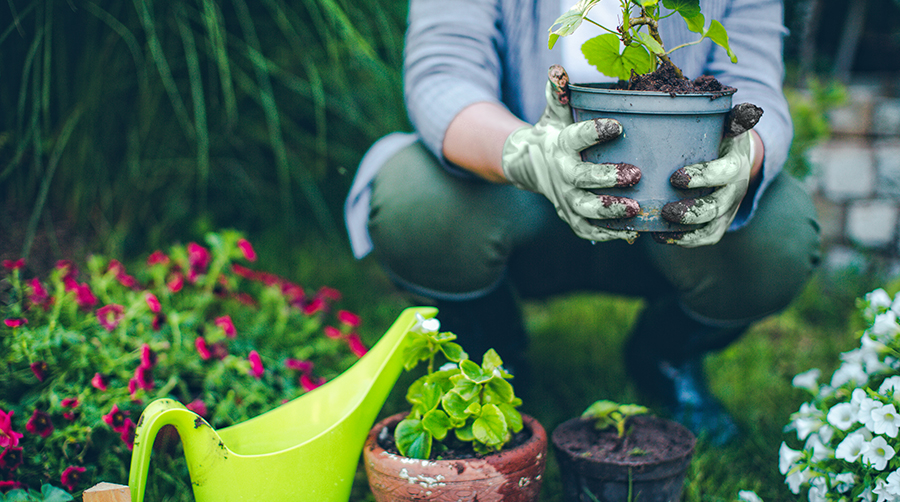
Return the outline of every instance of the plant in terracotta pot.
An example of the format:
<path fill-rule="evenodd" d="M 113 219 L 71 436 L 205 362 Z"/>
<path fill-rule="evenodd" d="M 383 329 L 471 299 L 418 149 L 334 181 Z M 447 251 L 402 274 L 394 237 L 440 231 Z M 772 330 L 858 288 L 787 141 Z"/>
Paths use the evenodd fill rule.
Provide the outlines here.
<path fill-rule="evenodd" d="M 686 472 L 692 457 L 696 440 L 693 434 L 678 423 L 650 415 L 645 407 L 632 404 L 623 404 L 602 400 L 594 403 L 580 416 L 564 422 L 553 431 L 551 439 L 563 482 L 564 500 L 571 502 L 614 502 L 629 501 L 666 502 L 680 500 Z"/>
<path fill-rule="evenodd" d="M 412 409 L 383 419 L 371 429 L 363 452 L 364 464 L 372 492 L 377 502 L 423 500 L 524 502 L 537 500 L 546 460 L 547 436 L 542 426 L 535 420 L 515 409 L 521 403 L 509 381 L 513 377 L 503 368 L 500 356 L 492 349 L 485 354 L 480 365 L 468 358 L 468 354 L 456 343 L 454 334 L 440 331 L 437 319 L 422 319 L 411 331 L 405 353 L 405 368 L 408 372 L 424 361 L 428 363 L 425 373 L 411 384 L 405 396 Z M 447 362 L 436 369 L 438 357 Z"/>
<path fill-rule="evenodd" d="M 601 0 L 581 0 L 574 7 L 557 19 L 550 29 L 549 45 L 551 50 L 561 36 L 572 35 L 584 21 L 600 26 L 606 33 L 587 40 L 581 48 L 588 62 L 604 75 L 618 79 L 618 84 L 569 83 L 564 71 L 559 79 L 567 89 L 576 121 L 611 117 L 621 123 L 626 134 L 616 140 L 586 149 L 582 153 L 584 160 L 597 163 L 628 163 L 642 168 L 641 181 L 633 186 L 604 190 L 604 194 L 625 197 L 638 201 L 641 209 L 636 217 L 595 222 L 608 228 L 667 233 L 694 230 L 697 226 L 676 218 L 662 218 L 666 204 L 710 194 L 711 190 L 691 187 L 672 174 L 683 167 L 719 158 L 722 136 L 732 137 L 753 128 L 763 111 L 754 105 L 744 103 L 732 108 L 732 96 L 737 89 L 722 84 L 709 75 L 688 80 L 669 57 L 673 51 L 708 39 L 724 49 L 733 63 L 738 61 L 729 44 L 728 34 L 720 21 L 712 20 L 707 24 L 698 0 L 619 0 L 621 7 L 620 26 L 605 27 L 587 18 L 589 11 Z M 677 14 L 684 20 L 689 31 L 697 34 L 697 40 L 668 49 L 659 33 L 660 20 Z M 680 207 L 669 205 L 669 213 Z"/>

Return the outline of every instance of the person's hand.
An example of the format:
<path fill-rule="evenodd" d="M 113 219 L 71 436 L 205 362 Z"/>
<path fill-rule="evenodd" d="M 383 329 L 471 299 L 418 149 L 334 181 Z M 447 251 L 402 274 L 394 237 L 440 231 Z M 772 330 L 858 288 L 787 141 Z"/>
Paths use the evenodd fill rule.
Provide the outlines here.
<path fill-rule="evenodd" d="M 606 241 L 616 239 L 634 240 L 638 232 L 606 229 L 593 224 L 588 220 L 634 217 L 640 210 L 638 203 L 631 199 L 591 193 L 591 189 L 632 186 L 640 180 L 640 169 L 630 164 L 598 164 L 582 161 L 580 151 L 590 146 L 616 138 L 623 132 L 620 122 L 610 119 L 597 119 L 575 123 L 568 103 L 568 78 L 562 66 L 555 65 L 550 68 L 546 92 L 547 106 L 543 115 L 536 125 L 519 128 L 508 137 L 503 148 L 502 166 L 505 177 L 517 187 L 542 194 L 550 200 L 559 215 L 579 237 L 593 241 Z"/>
<path fill-rule="evenodd" d="M 715 244 L 720 240 L 733 220 L 748 189 L 753 161 L 755 156 L 753 139 L 748 129 L 736 136 L 723 139 L 720 148 L 720 157 L 712 161 L 684 167 L 675 172 L 670 179 L 672 185 L 681 189 L 709 188 L 716 187 L 713 192 L 700 198 L 683 200 L 666 204 L 661 213 L 663 218 L 672 222 L 689 225 L 704 224 L 700 228 L 682 233 L 662 234 L 664 242 L 685 247 L 695 247 Z"/>

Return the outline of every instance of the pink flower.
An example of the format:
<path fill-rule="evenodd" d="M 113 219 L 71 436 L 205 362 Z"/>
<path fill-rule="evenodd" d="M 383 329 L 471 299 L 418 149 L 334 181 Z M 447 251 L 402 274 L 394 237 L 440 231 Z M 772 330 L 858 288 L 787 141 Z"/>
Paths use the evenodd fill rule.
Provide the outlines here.
<path fill-rule="evenodd" d="M 151 266 L 159 264 L 161 265 L 165 265 L 169 263 L 169 257 L 161 251 L 157 250 L 152 253 L 148 256 L 147 263 L 148 266 Z"/>
<path fill-rule="evenodd" d="M 92 377 L 91 382 L 92 386 L 101 391 L 106 391 L 108 388 L 108 381 L 107 377 L 98 372 Z"/>
<path fill-rule="evenodd" d="M 151 312 L 156 313 L 160 313 L 161 309 L 161 305 L 157 297 L 153 293 L 147 292 L 145 295 L 145 300 Z"/>
<path fill-rule="evenodd" d="M 128 390 L 130 395 L 132 399 L 134 399 L 138 389 L 138 383 L 137 379 L 133 377 L 129 381 L 128 386 Z"/>
<path fill-rule="evenodd" d="M 184 283 L 184 277 L 182 273 L 178 272 L 174 272 L 170 277 L 167 286 L 170 292 L 176 293 L 180 291 L 183 287 Z"/>
<path fill-rule="evenodd" d="M 203 337 L 198 336 L 195 340 L 195 346 L 202 360 L 209 360 L 212 355 L 210 351 L 209 347 L 206 341 Z"/>
<path fill-rule="evenodd" d="M 123 430 L 121 431 L 120 438 L 127 446 L 129 450 L 133 450 L 134 443 L 135 437 L 136 425 L 130 418 L 126 418 L 123 426 Z"/>
<path fill-rule="evenodd" d="M 257 255 L 254 250 L 250 243 L 245 239 L 242 238 L 238 240 L 237 244 L 241 251 L 245 259 L 251 262 L 256 261 Z"/>
<path fill-rule="evenodd" d="M 0 456 L 0 468 L 12 471 L 16 470 L 22 463 L 23 459 L 23 454 L 22 456 L 23 449 L 19 447 L 11 447 L 4 449 Z"/>
<path fill-rule="evenodd" d="M 297 305 L 301 304 L 305 297 L 305 293 L 302 287 L 293 283 L 285 282 L 282 286 L 282 293 L 288 300 L 291 305 Z"/>
<path fill-rule="evenodd" d="M 308 392 L 313 390 L 319 387 L 325 383 L 325 378 L 312 378 L 309 374 L 305 373 L 300 376 L 299 380 L 302 388 Z"/>
<path fill-rule="evenodd" d="M 187 247 L 189 264 L 191 268 L 196 270 L 199 272 L 205 271 L 211 260 L 211 255 L 207 249 L 194 242 L 190 242 Z"/>
<path fill-rule="evenodd" d="M 24 267 L 25 263 L 24 257 L 16 260 L 3 260 L 2 265 L 5 268 L 10 271 L 18 270 Z"/>
<path fill-rule="evenodd" d="M 62 474 L 60 480 L 61 484 L 67 488 L 70 492 L 75 490 L 76 488 L 82 480 L 82 476 L 86 470 L 84 467 L 76 466 L 67 467 Z"/>
<path fill-rule="evenodd" d="M 229 338 L 234 338 L 236 335 L 236 331 L 232 321 L 229 315 L 226 315 L 216 318 L 214 322 L 216 326 L 222 328 L 225 334 Z"/>
<path fill-rule="evenodd" d="M 64 398 L 61 402 L 61 406 L 64 408 L 74 408 L 78 407 L 80 403 L 78 399 L 76 398 Z"/>
<path fill-rule="evenodd" d="M 351 351 L 358 357 L 361 357 L 367 353 L 367 349 L 361 340 L 358 334 L 352 332 L 347 338 L 347 342 Z"/>
<path fill-rule="evenodd" d="M 251 373 L 255 378 L 260 379 L 264 373 L 264 368 L 260 357 L 257 351 L 253 350 L 248 354 L 248 359 L 251 364 Z"/>
<path fill-rule="evenodd" d="M 212 357 L 221 360 L 228 356 L 229 353 L 226 346 L 224 342 L 218 342 L 210 345 L 210 350 Z"/>
<path fill-rule="evenodd" d="M 114 432 L 121 433 L 124 429 L 127 417 L 130 413 L 127 411 L 123 411 L 119 409 L 118 405 L 114 404 L 110 412 L 102 417 L 102 420 L 111 427 Z"/>
<path fill-rule="evenodd" d="M 334 301 L 338 301 L 342 298 L 342 294 L 336 289 L 325 286 L 322 286 L 317 293 L 317 297 Z"/>
<path fill-rule="evenodd" d="M 327 326 L 324 328 L 324 332 L 327 337 L 333 339 L 338 339 L 342 338 L 343 334 L 339 329 L 332 326 Z"/>
<path fill-rule="evenodd" d="M 75 285 L 76 302 L 82 309 L 87 310 L 91 309 L 97 303 L 97 299 L 91 290 L 88 284 L 82 283 Z"/>
<path fill-rule="evenodd" d="M 164 313 L 157 313 L 153 318 L 151 322 L 151 326 L 154 331 L 159 331 L 165 323 L 167 319 Z"/>
<path fill-rule="evenodd" d="M 43 286 L 38 278 L 34 277 L 29 283 L 31 291 L 29 298 L 32 304 L 38 305 L 42 305 L 49 300 L 49 295 L 47 291 Z"/>
<path fill-rule="evenodd" d="M 43 382 L 46 377 L 46 374 L 48 370 L 48 364 L 44 361 L 38 361 L 30 364 L 31 370 L 39 381 L 39 382 Z"/>
<path fill-rule="evenodd" d="M 186 408 L 196 413 L 201 416 L 205 417 L 208 413 L 208 409 L 205 403 L 201 399 L 197 398 L 191 402 L 186 405 Z"/>
<path fill-rule="evenodd" d="M 303 313 L 307 315 L 312 315 L 325 309 L 325 302 L 320 298 L 315 298 L 303 306 L 302 309 Z"/>
<path fill-rule="evenodd" d="M 155 384 L 152 373 L 152 368 L 141 365 L 135 370 L 134 379 L 140 388 L 146 390 L 152 390 Z"/>
<path fill-rule="evenodd" d="M 299 371 L 303 373 L 309 373 L 313 369 L 314 365 L 313 361 L 305 360 L 300 360 L 292 358 L 285 359 L 285 367 L 289 369 Z"/>
<path fill-rule="evenodd" d="M 47 413 L 37 409 L 35 409 L 32 416 L 26 424 L 26 430 L 30 433 L 41 436 L 42 438 L 46 438 L 53 432 L 54 428 L 50 417 Z"/>
<path fill-rule="evenodd" d="M 256 280 L 257 276 L 256 272 L 242 265 L 238 264 L 232 264 L 232 271 L 240 277 L 251 280 Z"/>
<path fill-rule="evenodd" d="M 157 357 L 156 353 L 152 350 L 148 344 L 144 343 L 141 348 L 141 361 L 140 366 L 147 368 L 152 368 L 156 366 L 157 362 Z"/>
<path fill-rule="evenodd" d="M 9 318 L 4 320 L 5 325 L 11 328 L 16 328 L 28 323 L 28 320 L 24 318 Z"/>
<path fill-rule="evenodd" d="M 68 260 L 58 260 L 55 266 L 56 269 L 62 272 L 62 280 L 70 279 L 74 280 L 74 279 L 78 274 L 77 268 L 72 261 Z"/>
<path fill-rule="evenodd" d="M 0 494 L 12 490 L 21 489 L 25 489 L 26 485 L 18 481 L 0 481 Z"/>
<path fill-rule="evenodd" d="M 360 323 L 360 317 L 356 314 L 345 310 L 341 310 L 337 313 L 337 317 L 340 322 L 351 327 L 358 327 Z"/>
<path fill-rule="evenodd" d="M 12 410 L 7 413 L 0 409 L 0 448 L 16 447 L 19 443 L 19 439 L 25 435 L 12 430 L 11 420 L 14 413 Z"/>
<path fill-rule="evenodd" d="M 107 331 L 111 332 L 115 330 L 115 329 L 124 317 L 124 308 L 122 305 L 114 304 L 110 304 L 100 308 L 96 311 L 96 315 L 99 322 Z"/>

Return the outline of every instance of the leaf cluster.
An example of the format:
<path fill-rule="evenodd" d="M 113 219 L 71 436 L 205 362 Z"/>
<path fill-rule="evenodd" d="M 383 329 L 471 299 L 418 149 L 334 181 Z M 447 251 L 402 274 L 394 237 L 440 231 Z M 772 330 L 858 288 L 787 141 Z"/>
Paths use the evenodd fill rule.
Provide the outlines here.
<path fill-rule="evenodd" d="M 726 50 L 732 62 L 736 64 L 737 58 L 729 46 L 727 31 L 720 21 L 712 20 L 707 27 L 705 16 L 701 12 L 699 0 L 620 0 L 622 24 L 617 27 L 605 27 L 587 17 L 588 13 L 600 0 L 582 0 L 558 18 L 550 28 L 549 45 L 552 49 L 559 37 L 571 35 L 586 20 L 608 32 L 583 42 L 582 51 L 589 63 L 605 75 L 623 80 L 629 79 L 633 73 L 640 75 L 652 72 L 663 62 L 671 64 L 669 56 L 675 50 L 698 43 L 707 38 Z M 667 50 L 659 32 L 659 21 L 676 14 L 680 15 L 690 31 L 699 35 L 697 40 Z M 673 64 L 677 72 L 680 76 L 682 71 Z"/>
<path fill-rule="evenodd" d="M 485 352 L 481 366 L 469 359 L 467 353 L 455 342 L 456 334 L 425 329 L 413 332 L 405 353 L 406 369 L 410 370 L 423 361 L 428 361 L 428 371 L 410 385 L 405 398 L 412 406 L 410 413 L 395 428 L 394 436 L 397 448 L 404 456 L 422 459 L 437 457 L 453 443 L 469 444 L 477 454 L 486 454 L 501 450 L 523 426 L 522 416 L 516 408 L 522 401 L 515 396 L 512 384 L 508 380 L 513 377 L 502 366 L 503 362 L 495 350 L 491 349 Z M 435 372 L 433 363 L 440 352 L 449 362 Z"/>
<path fill-rule="evenodd" d="M 607 400 L 598 400 L 588 407 L 582 414 L 583 418 L 593 419 L 596 430 L 603 430 L 614 426 L 620 438 L 624 437 L 626 433 L 626 425 L 629 418 L 633 416 L 645 414 L 649 412 L 648 408 L 640 405 L 632 404 L 622 404 Z"/>

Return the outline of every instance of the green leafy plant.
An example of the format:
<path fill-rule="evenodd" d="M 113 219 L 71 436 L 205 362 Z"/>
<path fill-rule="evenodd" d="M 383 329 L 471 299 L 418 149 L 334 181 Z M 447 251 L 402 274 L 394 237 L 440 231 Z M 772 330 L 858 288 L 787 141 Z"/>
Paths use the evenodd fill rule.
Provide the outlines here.
<path fill-rule="evenodd" d="M 598 400 L 589 406 L 582 414 L 583 418 L 594 420 L 594 425 L 597 430 L 603 430 L 611 427 L 615 428 L 620 438 L 624 437 L 626 433 L 626 427 L 628 419 L 633 416 L 645 414 L 649 412 L 648 408 L 640 405 L 632 404 L 622 404 L 607 400 Z"/>
<path fill-rule="evenodd" d="M 394 436 L 397 448 L 404 456 L 423 459 L 438 457 L 453 444 L 469 444 L 477 454 L 486 454 L 501 450 L 523 426 L 522 416 L 516 408 L 522 401 L 515 396 L 513 387 L 509 381 L 512 377 L 502 366 L 503 362 L 495 350 L 491 349 L 485 352 L 481 366 L 470 360 L 460 345 L 454 342 L 456 334 L 439 331 L 439 322 L 434 319 L 426 320 L 422 319 L 412 331 L 410 341 L 404 353 L 406 371 L 411 370 L 423 361 L 427 361 L 427 372 L 411 384 L 405 397 L 412 406 L 410 413 L 395 427 Z M 440 353 L 448 363 L 435 370 L 435 359 Z"/>
<path fill-rule="evenodd" d="M 142 265 L 126 268 L 121 262 L 101 256 L 89 257 L 85 271 L 68 261 L 60 261 L 48 277 L 26 277 L 25 260 L 5 260 L 1 265 L 6 277 L 0 277 L 0 501 L 61 500 L 101 481 L 126 483 L 137 419 L 148 402 L 168 396 L 180 401 L 218 428 L 252 418 L 316 387 L 345 370 L 367 351 L 357 332 L 361 319 L 351 311 L 335 309 L 342 294 L 329 286 L 310 291 L 282 277 L 249 267 L 258 258 L 251 244 L 234 231 L 207 234 L 206 246 L 193 242 L 150 254 Z M 179 485 L 187 476 L 183 458 L 175 452 L 176 436 L 165 432 L 157 443 L 161 467 L 150 498 L 161 500 L 160 494 L 190 493 L 189 486 Z"/>
<path fill-rule="evenodd" d="M 560 36 L 571 35 L 585 21 L 596 25 L 608 32 L 583 42 L 582 51 L 589 63 L 605 75 L 627 81 L 633 74 L 641 75 L 652 72 L 662 63 L 671 65 L 677 75 L 683 77 L 682 71 L 670 61 L 669 55 L 675 50 L 698 43 L 708 38 L 726 50 L 732 62 L 737 63 L 737 57 L 730 48 L 727 32 L 721 22 L 713 20 L 707 25 L 698 0 L 620 0 L 622 24 L 616 28 L 601 25 L 587 17 L 589 11 L 602 0 L 580 0 L 575 6 L 558 18 L 550 28 L 549 45 L 551 50 Z M 681 15 L 690 31 L 700 36 L 695 41 L 667 49 L 659 33 L 659 21 L 675 14 Z"/>

